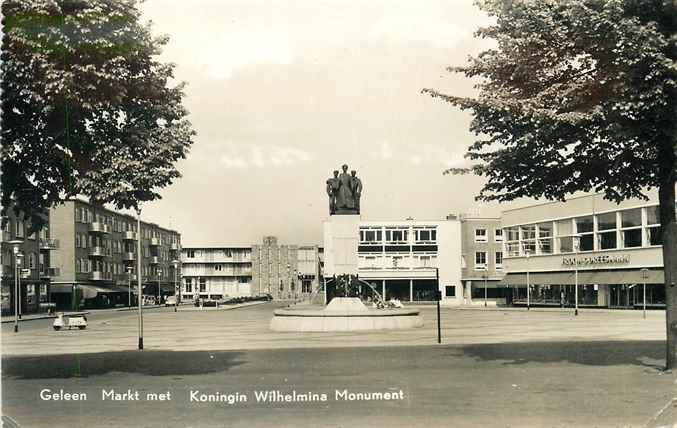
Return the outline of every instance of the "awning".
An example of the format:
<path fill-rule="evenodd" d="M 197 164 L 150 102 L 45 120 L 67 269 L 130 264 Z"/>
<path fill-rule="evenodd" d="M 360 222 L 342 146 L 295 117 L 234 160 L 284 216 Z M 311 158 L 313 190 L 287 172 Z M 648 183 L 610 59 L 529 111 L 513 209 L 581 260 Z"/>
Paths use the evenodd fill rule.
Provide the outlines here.
<path fill-rule="evenodd" d="M 129 293 L 129 288 L 121 286 L 92 285 L 88 284 L 76 284 L 77 288 L 82 291 L 83 298 L 87 299 L 96 297 L 100 293 Z M 52 284 L 50 288 L 50 293 L 66 293 L 70 294 L 73 292 L 74 284 Z M 132 289 L 132 293 L 134 293 L 134 289 Z"/>
<path fill-rule="evenodd" d="M 110 287 L 106 287 L 90 285 L 84 285 L 78 284 L 77 287 L 78 290 L 81 290 L 83 299 L 89 299 L 94 298 L 100 293 L 107 293 L 116 292 Z"/>
<path fill-rule="evenodd" d="M 618 269 L 618 270 L 578 271 L 578 284 L 637 284 L 645 282 L 648 284 L 664 284 L 663 270 L 648 270 L 646 280 L 642 278 L 642 271 L 638 269 L 626 270 Z M 575 285 L 576 281 L 574 271 L 567 271 L 565 272 L 540 272 L 530 273 L 529 280 L 530 284 L 549 285 Z M 500 283 L 505 286 L 520 285 L 527 285 L 527 273 L 508 273 Z"/>

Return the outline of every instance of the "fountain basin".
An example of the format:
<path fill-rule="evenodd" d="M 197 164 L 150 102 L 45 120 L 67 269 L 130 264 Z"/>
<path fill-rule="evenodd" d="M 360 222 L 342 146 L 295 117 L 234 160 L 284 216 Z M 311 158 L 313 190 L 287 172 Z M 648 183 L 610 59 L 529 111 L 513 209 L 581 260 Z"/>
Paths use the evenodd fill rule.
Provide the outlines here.
<path fill-rule="evenodd" d="M 418 310 L 405 308 L 383 309 L 369 309 L 357 298 L 334 298 L 325 309 L 313 308 L 287 308 L 275 310 L 270 323 L 270 329 L 274 331 L 299 332 L 327 332 L 385 330 L 394 330 L 415 328 L 423 326 L 423 320 Z"/>

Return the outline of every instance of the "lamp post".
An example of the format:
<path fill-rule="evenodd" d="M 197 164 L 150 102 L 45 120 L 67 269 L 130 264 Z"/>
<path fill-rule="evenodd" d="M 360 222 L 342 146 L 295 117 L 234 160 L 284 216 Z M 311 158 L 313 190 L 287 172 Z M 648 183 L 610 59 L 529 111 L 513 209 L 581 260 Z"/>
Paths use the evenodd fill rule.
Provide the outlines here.
<path fill-rule="evenodd" d="M 133 269 L 131 266 L 127 266 L 126 269 L 127 274 L 128 278 L 128 307 L 132 308 L 131 307 L 131 301 L 132 273 Z"/>
<path fill-rule="evenodd" d="M 138 297 L 138 312 L 139 318 L 138 322 L 139 328 L 138 349 L 143 351 L 143 318 L 142 314 L 143 298 L 141 274 L 142 270 L 141 259 L 142 252 L 141 251 L 141 209 L 137 207 L 137 275 Z"/>
<path fill-rule="evenodd" d="M 530 308 L 530 263 L 529 263 L 531 251 L 530 249 L 525 249 L 525 253 L 527 262 L 526 281 L 527 301 L 527 309 L 529 312 Z"/>
<path fill-rule="evenodd" d="M 484 280 L 484 306 L 487 307 L 487 283 L 488 275 L 486 269 L 486 267 L 482 275 L 482 276 Z"/>
<path fill-rule="evenodd" d="M 646 268 L 642 268 L 641 271 L 643 282 L 643 318 L 646 319 L 646 283 L 649 275 L 649 270 Z"/>
<path fill-rule="evenodd" d="M 178 307 L 180 291 L 177 280 L 178 275 L 178 271 L 179 261 L 175 259 L 174 261 L 173 259 L 174 274 L 175 296 L 175 303 L 174 307 L 176 312 L 178 311 Z"/>
<path fill-rule="evenodd" d="M 574 255 L 575 278 L 575 308 L 574 315 L 578 317 L 578 261 L 577 256 L 579 248 L 580 242 L 580 235 L 575 235 L 573 238 L 573 246 L 575 257 Z"/>
<path fill-rule="evenodd" d="M 158 268 L 157 271 L 158 290 L 158 294 L 157 303 L 159 306 L 161 303 L 161 280 L 162 274 L 163 272 L 161 268 Z"/>
<path fill-rule="evenodd" d="M 15 257 L 14 275 L 15 279 L 15 305 L 14 309 L 15 315 L 14 332 L 18 333 L 19 306 L 20 302 L 19 294 L 20 286 L 20 279 L 19 279 L 21 259 L 20 246 L 23 242 L 22 240 L 13 240 L 8 242 L 13 246 L 13 253 Z"/>

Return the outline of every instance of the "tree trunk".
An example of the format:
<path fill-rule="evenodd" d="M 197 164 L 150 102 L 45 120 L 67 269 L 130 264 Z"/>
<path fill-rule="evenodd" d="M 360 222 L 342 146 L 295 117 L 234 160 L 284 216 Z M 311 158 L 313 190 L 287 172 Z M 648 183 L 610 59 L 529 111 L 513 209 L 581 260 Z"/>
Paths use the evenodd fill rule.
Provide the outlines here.
<path fill-rule="evenodd" d="M 659 189 L 659 196 L 663 251 L 664 272 L 666 303 L 666 329 L 667 337 L 666 360 L 666 369 L 670 370 L 675 368 L 677 364 L 677 222 L 675 214 L 675 179 L 674 174 L 670 174 L 671 179 L 666 180 Z"/>

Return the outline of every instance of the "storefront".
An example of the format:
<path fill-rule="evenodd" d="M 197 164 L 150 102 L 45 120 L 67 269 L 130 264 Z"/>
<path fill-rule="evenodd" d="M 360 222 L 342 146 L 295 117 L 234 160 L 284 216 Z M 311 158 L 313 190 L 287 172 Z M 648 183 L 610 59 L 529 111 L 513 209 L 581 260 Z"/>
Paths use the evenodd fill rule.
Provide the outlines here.
<path fill-rule="evenodd" d="M 527 288 L 529 304 L 551 306 L 573 306 L 578 295 L 578 306 L 617 308 L 641 308 L 646 301 L 647 308 L 665 308 L 665 296 L 662 250 L 658 220 L 658 207 L 654 197 L 648 201 L 628 200 L 618 205 L 604 200 L 599 194 L 572 199 L 568 202 L 542 204 L 503 212 L 502 217 L 506 276 L 502 282 L 513 305 L 527 305 Z"/>

